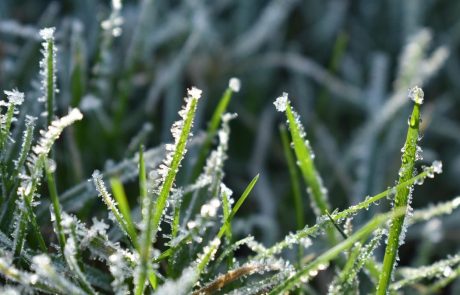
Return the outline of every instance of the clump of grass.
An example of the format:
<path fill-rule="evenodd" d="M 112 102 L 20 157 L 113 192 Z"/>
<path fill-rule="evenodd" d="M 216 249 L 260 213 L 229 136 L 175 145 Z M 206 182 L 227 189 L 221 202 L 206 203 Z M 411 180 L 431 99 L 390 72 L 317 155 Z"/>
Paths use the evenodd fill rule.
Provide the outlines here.
<path fill-rule="evenodd" d="M 333 279 L 329 288 L 331 294 L 357 292 L 368 285 L 379 294 L 396 291 L 424 280 L 431 280 L 427 290 L 437 290 L 458 277 L 459 257 L 455 255 L 428 266 L 413 268 L 395 267 L 395 261 L 407 227 L 443 215 L 447 215 L 460 206 L 458 198 L 429 208 L 412 212 L 410 202 L 413 186 L 443 171 L 438 160 L 418 174 L 413 170 L 422 150 L 418 147 L 420 109 L 423 99 L 422 89 L 415 87 L 409 94 L 415 105 L 411 116 L 398 181 L 394 186 L 340 210 L 329 203 L 327 189 L 314 162 L 314 154 L 298 115 L 286 93 L 275 101 L 275 107 L 286 115 L 289 130 L 280 129 L 294 196 L 297 230 L 272 245 L 262 245 L 253 236 L 240 237 L 234 226 L 236 216 L 257 184 L 260 175 L 254 176 L 235 203 L 232 198 L 233 193 L 226 183 L 224 173 L 230 138 L 230 121 L 237 116 L 226 112 L 233 94 L 240 90 L 240 80 L 232 78 L 211 119 L 204 140 L 192 140 L 192 130 L 203 91 L 193 87 L 188 89 L 184 106 L 179 112 L 180 119 L 171 128 L 173 143 L 145 150 L 139 139 L 139 151 L 132 159 L 92 174 L 92 187 L 86 182 L 72 191 L 75 195 L 83 198 L 87 190 L 92 189 L 100 196 L 98 202 L 106 205 L 107 221 L 93 218 L 91 226 L 79 217 L 89 213 L 82 210 L 73 215 L 63 205 L 67 195 L 59 193 L 56 175 L 60 168 L 53 159 L 60 153 L 55 144 L 66 128 L 83 119 L 80 109 L 71 109 L 68 114 L 56 119 L 58 94 L 57 89 L 56 47 L 53 29 L 45 29 L 40 32 L 44 40 L 41 67 L 42 89 L 45 105 L 37 105 L 46 115 L 46 124 L 33 117 L 21 118 L 28 110 L 22 107 L 26 95 L 16 90 L 5 91 L 6 100 L 1 102 L 0 151 L 1 187 L 0 273 L 7 292 L 66 294 L 209 294 L 217 293 L 254 294 L 282 294 L 304 290 L 305 286 L 334 263 Z M 113 37 L 120 35 L 120 1 L 112 1 L 112 14 L 105 23 L 105 50 L 109 49 Z M 372 206 L 378 208 L 385 198 L 393 200 L 393 210 L 378 214 L 363 225 L 350 225 L 354 217 Z M 307 226 L 298 173 L 303 177 L 317 222 Z M 192 148 L 198 148 L 198 158 L 189 172 L 181 170 L 187 151 Z M 374 253 L 388 231 L 388 238 L 382 268 L 376 261 Z M 50 197 L 50 215 L 38 214 L 37 203 L 48 200 L 44 196 Z M 44 221 L 48 217 L 52 222 L 56 237 L 44 235 Z M 11 140 L 16 130 L 24 135 L 20 143 Z M 360 284 L 362 270 L 372 279 L 366 284 Z M 38 139 L 34 136 L 35 126 L 43 124 L 43 129 Z M 44 177 L 48 184 L 48 190 L 39 189 Z M 289 255 L 293 246 L 299 247 L 298 255 Z M 237 250 L 244 246 L 249 254 L 241 255 Z M 323 236 L 328 240 L 328 246 L 324 249 Z M 375 283 L 374 278 L 379 271 L 380 279 Z M 119 121 L 123 112 L 115 112 Z M 125 189 L 134 182 L 135 189 Z M 212 141 L 217 137 L 219 142 L 214 146 Z M 96 62 L 102 64 L 108 62 L 101 59 Z M 341 229 L 346 220 L 347 230 Z M 123 106 L 125 97 L 118 102 Z M 434 281 L 440 274 L 444 277 Z M 294 150 L 292 154 L 289 140 Z"/>

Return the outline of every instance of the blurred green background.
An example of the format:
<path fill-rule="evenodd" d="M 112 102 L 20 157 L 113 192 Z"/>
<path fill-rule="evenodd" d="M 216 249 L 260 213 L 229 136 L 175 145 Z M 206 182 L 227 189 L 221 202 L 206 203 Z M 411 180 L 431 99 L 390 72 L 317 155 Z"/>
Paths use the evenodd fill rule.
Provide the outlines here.
<path fill-rule="evenodd" d="M 202 131 L 232 76 L 242 80 L 242 90 L 233 97 L 228 109 L 240 116 L 233 122 L 225 182 L 238 194 L 255 174 L 260 173 L 262 177 L 234 229 L 242 235 L 252 233 L 268 245 L 296 228 L 290 182 L 278 129 L 285 119 L 275 111 L 271 102 L 285 90 L 301 116 L 316 156 L 315 161 L 329 190 L 329 197 L 334 207 L 343 209 L 394 184 L 400 163 L 400 150 L 403 145 L 410 108 L 406 90 L 416 84 L 425 90 L 421 145 L 424 151 L 419 167 L 438 159 L 444 162 L 444 174 L 415 188 L 412 206 L 419 208 L 455 197 L 460 189 L 460 123 L 459 119 L 460 69 L 459 49 L 460 41 L 460 2 L 452 0 L 360 0 L 270 0 L 216 0 L 172 1 L 166 0 L 124 1 L 121 11 L 113 11 L 110 1 L 80 0 L 69 1 L 0 0 L 0 83 L 2 91 L 16 87 L 27 94 L 26 109 L 38 115 L 44 106 L 39 102 L 38 64 L 40 57 L 39 28 L 55 25 L 58 50 L 58 114 L 66 113 L 69 106 L 81 108 L 85 116 L 84 121 L 68 131 L 59 143 L 56 158 L 58 165 L 58 190 L 74 201 L 63 204 L 65 208 L 87 218 L 106 214 L 87 180 L 95 169 L 108 171 L 133 156 L 140 142 L 151 148 L 171 140 L 169 128 L 176 119 L 186 88 L 195 85 L 204 91 L 195 126 L 195 135 Z M 457 251 L 460 244 L 459 214 L 455 213 L 441 222 L 442 238 L 429 244 L 428 249 L 418 246 L 427 236 L 423 227 L 414 227 L 401 251 L 402 263 L 423 264 Z M 190 170 L 196 155 L 196 145 L 189 150 L 182 174 Z M 309 225 L 315 221 L 303 188 L 305 215 Z M 135 182 L 127 175 L 124 180 L 134 192 Z M 108 19 L 104 30 L 100 23 Z"/>

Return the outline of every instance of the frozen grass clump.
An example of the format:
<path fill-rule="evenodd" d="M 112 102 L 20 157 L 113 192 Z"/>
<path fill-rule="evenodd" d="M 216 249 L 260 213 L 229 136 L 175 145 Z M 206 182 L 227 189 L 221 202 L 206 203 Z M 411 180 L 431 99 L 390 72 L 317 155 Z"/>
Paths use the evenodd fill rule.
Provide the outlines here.
<path fill-rule="evenodd" d="M 28 48 L 20 57 L 29 65 L 27 56 L 40 56 L 36 72 L 27 75 L 19 58 L 10 64 L 0 61 L 10 76 L 9 84 L 27 92 L 4 90 L 0 109 L 0 294 L 302 294 L 319 293 L 340 294 L 409 292 L 413 289 L 428 294 L 449 288 L 460 275 L 460 258 L 455 251 L 439 256 L 435 247 L 445 242 L 449 227 L 458 223 L 459 196 L 421 209 L 417 198 L 435 187 L 431 200 L 448 197 L 438 174 L 452 174 L 456 165 L 436 159 L 445 156 L 431 143 L 433 131 L 458 140 L 456 125 L 439 115 L 452 105 L 432 97 L 432 87 L 428 88 L 426 97 L 421 87 L 443 66 L 450 49 L 444 44 L 429 52 L 433 34 L 424 28 L 408 40 L 399 59 L 393 90 L 386 89 L 389 68 L 386 54 L 373 56 L 370 81 L 363 79 L 365 65 L 358 65 L 353 45 L 348 50 L 344 34 L 334 42 L 333 61 L 328 69 L 296 52 L 270 45 L 271 36 L 285 35 L 283 24 L 290 23 L 288 15 L 297 11 L 298 1 L 269 1 L 256 19 L 253 8 L 259 4 L 233 4 L 229 1 L 178 5 L 147 0 L 140 5 L 114 0 L 98 17 L 94 27 L 72 17 L 54 27 L 37 29 L 0 21 L 0 31 L 40 44 Z M 291 93 L 284 92 L 267 108 L 257 98 L 265 91 L 272 97 L 277 83 L 258 91 L 251 77 L 268 81 L 274 78 L 266 73 L 283 66 Z M 222 44 L 233 32 L 221 33 L 221 26 L 209 26 L 227 13 L 243 23 L 255 23 L 232 45 Z M 232 152 L 251 148 L 250 138 L 239 130 L 250 125 L 256 143 L 251 161 L 244 161 Z M 234 73 L 228 64 L 237 60 L 242 65 L 239 73 L 244 79 L 226 76 L 224 83 L 212 83 L 202 77 Z M 286 123 L 280 126 L 281 141 L 272 140 L 272 128 L 278 115 Z M 398 256 L 419 241 L 412 261 L 400 261 Z M 316 38 L 330 43 L 329 30 L 318 22 Z M 406 129 L 407 105 L 413 104 L 405 138 L 400 131 Z M 55 13 L 52 5 L 41 26 L 47 26 Z M 350 113 L 357 132 L 349 133 L 346 127 Z M 436 121 L 452 129 L 429 129 Z M 245 63 L 264 70 L 248 73 Z M 229 60 L 219 58 L 216 50 L 225 50 Z M 317 87 L 321 90 L 318 101 L 312 102 Z M 182 85 L 191 81 L 200 84 L 200 88 Z M 263 118 L 256 129 L 256 111 Z M 212 71 L 195 65 L 214 65 Z M 240 173 L 249 165 L 249 176 Z M 37 76 L 40 83 L 34 83 L 29 76 Z M 23 45 L 5 47 L 8 52 Z M 167 62 L 154 58 L 167 55 Z M 331 16 L 341 13 L 339 8 L 331 12 Z M 349 79 L 338 78 L 344 71 Z M 174 52 L 174 44 L 183 44 Z M 215 101 L 215 92 L 223 96 Z M 337 65 L 343 59 L 344 69 Z"/>

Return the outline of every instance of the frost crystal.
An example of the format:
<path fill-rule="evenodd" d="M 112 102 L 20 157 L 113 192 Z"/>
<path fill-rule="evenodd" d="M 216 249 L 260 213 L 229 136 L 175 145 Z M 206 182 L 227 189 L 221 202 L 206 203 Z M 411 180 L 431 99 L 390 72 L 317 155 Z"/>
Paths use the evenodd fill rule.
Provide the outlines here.
<path fill-rule="evenodd" d="M 112 36 L 117 37 L 121 35 L 122 31 L 121 25 L 122 26 L 124 22 L 124 20 L 122 16 L 121 17 L 122 1 L 120 0 L 112 0 L 112 11 L 108 19 L 102 21 L 101 26 L 104 30 L 111 32 Z"/>
<path fill-rule="evenodd" d="M 288 102 L 288 93 L 284 92 L 283 92 L 282 96 L 278 97 L 275 101 L 274 103 L 276 110 L 280 112 L 284 112 L 286 110 Z"/>
<path fill-rule="evenodd" d="M 57 50 L 55 45 L 54 47 L 54 36 L 55 28 L 45 28 L 40 31 L 40 35 L 43 39 L 41 52 L 43 57 L 40 61 L 41 90 L 44 96 L 39 98 L 39 101 L 49 103 L 53 103 L 54 98 L 54 94 L 58 92 L 56 85 L 56 58 Z M 49 87 L 52 87 L 52 93 L 49 93 Z M 52 85 L 49 85 L 50 81 Z M 46 110 L 49 112 L 49 109 Z"/>
<path fill-rule="evenodd" d="M 42 155 L 46 155 L 50 152 L 51 148 L 54 143 L 59 137 L 65 127 L 67 127 L 76 121 L 80 120 L 84 117 L 78 109 L 72 109 L 69 114 L 57 120 L 53 121 L 46 132 L 42 132 L 42 136 L 39 140 L 37 145 L 32 149 L 37 156 Z"/>
<path fill-rule="evenodd" d="M 434 218 L 426 223 L 424 227 L 424 231 L 423 232 L 427 239 L 428 238 L 432 243 L 436 243 L 440 241 L 442 241 L 441 240 L 443 236 L 442 221 L 438 218 Z"/>
<path fill-rule="evenodd" d="M 200 210 L 200 215 L 203 217 L 215 217 L 217 213 L 217 211 L 220 205 L 220 201 L 218 199 L 214 198 L 208 203 L 203 205 Z"/>
<path fill-rule="evenodd" d="M 107 190 L 102 177 L 101 173 L 97 170 L 95 170 L 92 175 L 94 185 L 96 188 L 100 197 L 102 198 L 104 202 L 110 210 L 112 214 L 117 214 L 115 215 L 120 216 L 120 214 L 117 207 L 117 203 L 113 200 L 110 194 Z M 121 229 L 124 230 L 124 228 L 121 223 L 120 225 L 119 223 Z"/>
<path fill-rule="evenodd" d="M 41 37 L 45 40 L 54 40 L 54 35 L 55 29 L 54 27 L 51 27 L 47 28 L 41 29 L 39 33 Z"/>
<path fill-rule="evenodd" d="M 240 79 L 234 77 L 229 80 L 229 88 L 234 92 L 239 92 L 241 87 L 241 83 Z"/>
<path fill-rule="evenodd" d="M 420 87 L 416 86 L 409 90 L 409 94 L 408 95 L 411 100 L 420 105 L 423 104 L 424 98 L 424 93 L 422 89 Z"/>
<path fill-rule="evenodd" d="M 432 165 L 434 173 L 440 174 L 441 172 L 442 174 L 442 162 L 437 160 L 433 162 Z"/>
<path fill-rule="evenodd" d="M 9 102 L 15 105 L 20 105 L 23 103 L 24 99 L 24 93 L 20 92 L 16 89 L 11 90 L 13 91 L 5 91 L 3 92 L 7 95 L 8 99 Z"/>
<path fill-rule="evenodd" d="M 199 89 L 193 86 L 193 87 L 187 90 L 188 91 L 188 95 L 192 98 L 198 99 L 201 98 L 202 92 L 203 91 Z"/>

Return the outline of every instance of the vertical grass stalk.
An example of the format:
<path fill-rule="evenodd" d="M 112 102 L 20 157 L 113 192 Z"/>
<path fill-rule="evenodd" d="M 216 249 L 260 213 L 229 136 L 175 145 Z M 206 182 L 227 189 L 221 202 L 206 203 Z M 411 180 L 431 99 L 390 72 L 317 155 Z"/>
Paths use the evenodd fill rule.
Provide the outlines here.
<path fill-rule="evenodd" d="M 407 213 L 410 213 L 410 200 L 413 186 L 397 187 L 394 203 L 394 209 L 402 206 L 407 207 L 407 211 L 405 215 L 397 216 L 392 219 L 382 268 L 377 289 L 377 294 L 380 295 L 386 294 L 391 280 L 394 267 L 397 256 L 399 246 L 404 242 L 405 230 L 406 230 L 404 225 Z M 412 177 L 414 170 L 414 165 L 417 157 L 418 149 L 417 145 L 419 134 L 420 112 L 420 106 L 423 102 L 423 91 L 416 86 L 410 90 L 409 97 L 415 102 L 412 113 L 408 122 L 409 126 L 401 160 L 402 162 L 399 174 L 399 179 L 398 184 L 405 182 Z"/>
<path fill-rule="evenodd" d="M 161 178 L 159 185 L 158 196 L 155 203 L 151 200 L 148 200 L 146 208 L 144 203 L 143 205 L 146 212 L 143 219 L 143 230 L 140 243 L 140 259 L 139 272 L 137 276 L 135 291 L 135 295 L 141 295 L 144 291 L 146 275 L 149 271 L 149 266 L 152 244 L 156 239 L 156 235 L 159 229 L 161 219 L 166 206 L 168 197 L 172 188 L 176 175 L 186 151 L 186 146 L 192 127 L 198 101 L 201 96 L 201 90 L 194 88 L 189 89 L 185 107 L 179 113 L 183 120 L 176 122 L 171 129 L 175 141 L 174 145 L 168 145 L 168 154 L 163 164 L 161 164 L 159 174 Z"/>
<path fill-rule="evenodd" d="M 47 125 L 50 125 L 53 119 L 54 111 L 54 102 L 56 90 L 56 48 L 54 42 L 54 36 L 55 28 L 45 28 L 40 31 L 40 35 L 43 39 L 42 46 L 43 46 L 42 50 L 43 58 L 40 62 L 40 72 L 42 80 L 42 91 L 44 91 L 44 97 L 41 99 L 46 102 L 47 120 Z"/>
<path fill-rule="evenodd" d="M 298 166 L 308 187 L 308 191 L 312 201 L 312 206 L 315 213 L 318 216 L 324 215 L 331 210 L 327 198 L 327 190 L 323 185 L 322 180 L 313 162 L 314 155 L 311 149 L 309 142 L 305 139 L 306 134 L 297 113 L 292 108 L 287 93 L 283 93 L 282 97 L 278 97 L 274 103 L 277 110 L 281 112 L 285 112 L 288 122 Z M 336 244 L 336 237 L 334 232 L 331 228 L 327 230 L 328 239 L 332 245 Z"/>

